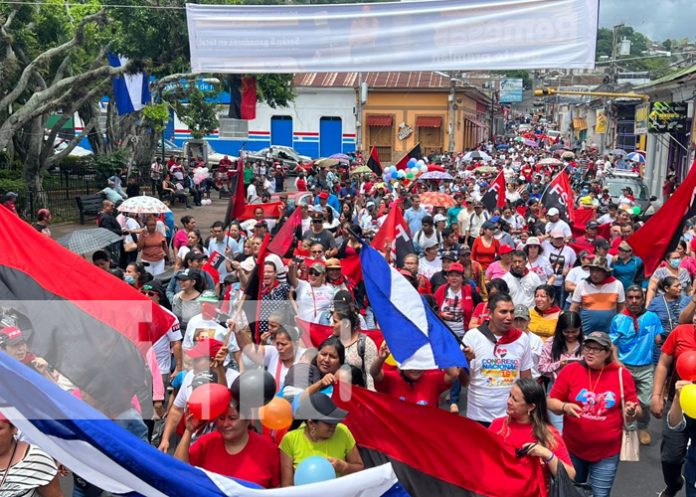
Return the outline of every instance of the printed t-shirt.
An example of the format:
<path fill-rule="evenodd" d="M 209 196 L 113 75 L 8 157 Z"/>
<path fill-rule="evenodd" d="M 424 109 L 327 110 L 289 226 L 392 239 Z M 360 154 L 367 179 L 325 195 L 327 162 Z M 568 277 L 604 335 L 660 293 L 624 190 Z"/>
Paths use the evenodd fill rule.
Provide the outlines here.
<path fill-rule="evenodd" d="M 494 419 L 505 415 L 507 398 L 514 383 L 518 378 L 520 371 L 531 370 L 533 365 L 529 336 L 523 333 L 513 343 L 494 344 L 476 327 L 465 334 L 463 340 L 464 345 L 472 348 L 476 357 L 469 363 L 471 379 L 467 392 L 468 397 L 467 412 L 467 417 L 479 421 L 490 422 Z"/>
<path fill-rule="evenodd" d="M 253 431 L 249 431 L 249 440 L 245 447 L 238 453 L 233 455 L 227 452 L 224 446 L 224 440 L 220 432 L 216 431 L 202 436 L 189 448 L 189 464 L 223 475 L 238 478 L 261 485 L 265 488 L 274 488 L 280 486 L 280 456 L 278 448 L 271 442 Z"/>
<path fill-rule="evenodd" d="M 593 463 L 620 453 L 623 421 L 619 379 L 618 375 L 619 367 L 615 362 L 608 365 L 601 372 L 591 371 L 580 363 L 574 362 L 565 366 L 559 373 L 550 393 L 550 397 L 565 402 L 576 404 L 582 408 L 580 419 L 564 415 L 563 437 L 570 452 L 584 460 Z M 625 402 L 638 402 L 634 380 L 628 370 L 623 368 L 622 372 L 623 378 Z"/>
<path fill-rule="evenodd" d="M 421 378 L 416 382 L 412 384 L 403 379 L 400 372 L 396 369 L 383 370 L 383 379 L 379 382 L 375 382 L 375 387 L 377 391 L 406 402 L 422 405 L 438 406 L 440 396 L 448 387 L 445 381 L 445 376 L 443 372 L 438 370 L 425 371 Z"/>
<path fill-rule="evenodd" d="M 335 292 L 334 287 L 324 284 L 314 288 L 309 282 L 299 279 L 295 290 L 296 294 L 296 301 L 298 309 L 298 317 L 306 322 L 318 323 L 322 314 L 330 309 Z"/>

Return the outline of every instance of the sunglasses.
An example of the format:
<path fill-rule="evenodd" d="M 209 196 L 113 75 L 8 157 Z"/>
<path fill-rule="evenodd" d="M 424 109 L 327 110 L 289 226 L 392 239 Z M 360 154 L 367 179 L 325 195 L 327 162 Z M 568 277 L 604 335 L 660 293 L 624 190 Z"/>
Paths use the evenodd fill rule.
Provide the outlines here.
<path fill-rule="evenodd" d="M 141 291 L 142 294 L 151 297 L 160 295 L 157 293 L 159 292 L 152 291 Z"/>
<path fill-rule="evenodd" d="M 605 347 L 601 347 L 584 345 L 583 348 L 584 351 L 596 353 L 601 352 L 605 352 L 609 350 Z"/>
<path fill-rule="evenodd" d="M 620 253 L 621 252 L 628 253 L 632 252 L 632 249 L 625 249 L 619 248 Z"/>
<path fill-rule="evenodd" d="M 309 275 L 315 276 L 319 276 L 323 273 L 318 272 L 320 271 L 313 270 L 309 270 Z"/>
<path fill-rule="evenodd" d="M 316 219 L 311 221 L 314 223 L 323 223 L 323 220 L 320 220 Z"/>

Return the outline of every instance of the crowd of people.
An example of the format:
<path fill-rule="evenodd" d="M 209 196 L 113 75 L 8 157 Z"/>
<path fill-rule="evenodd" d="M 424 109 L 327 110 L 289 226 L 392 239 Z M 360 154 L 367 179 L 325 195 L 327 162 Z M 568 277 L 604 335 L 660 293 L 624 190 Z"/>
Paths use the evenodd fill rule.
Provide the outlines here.
<path fill-rule="evenodd" d="M 674 392 L 683 386 L 672 373 L 675 360 L 685 351 L 696 350 L 693 335 L 696 232 L 690 228 L 651 276 L 628 241 L 644 220 L 630 188 L 614 199 L 601 183 L 624 158 L 586 149 L 575 154 L 556 146 L 540 126 L 511 139 L 482 143 L 478 151 L 487 157 L 467 161 L 465 154 L 445 155 L 433 162 L 453 180 L 392 180 L 350 172 L 361 161 L 299 171 L 293 186 L 301 216 L 287 253 L 268 253 L 261 268 L 255 266 L 265 238 L 276 236 L 295 209 L 291 203 L 272 217 L 263 208 L 273 194 L 285 191 L 286 170 L 259 163 L 244 164 L 245 202 L 260 205 L 251 220 L 215 221 L 204 234 L 193 215 L 175 216 L 131 216 L 115 213 L 116 198 L 105 200 L 98 224 L 128 239 L 92 255 L 92 261 L 173 314 L 177 322 L 153 348 L 154 417 L 122 426 L 184 462 L 270 487 L 293 485 L 293 474 L 303 460 L 316 454 L 327 458 L 339 476 L 359 471 L 365 466 L 350 430 L 341 422 L 349 414 L 330 399 L 334 388 L 345 382 L 430 408 L 442 408 L 482 424 L 525 457 L 538 459 L 548 477 L 556 475 L 561 464 L 574 481 L 587 484 L 595 497 L 609 496 L 618 467 L 624 427 L 638 431 L 641 445 L 654 443 L 647 426 L 651 415 L 665 418 L 661 447 L 665 497 L 676 495 L 685 484 L 693 496 L 696 474 L 682 471 L 692 426 L 683 415 Z M 364 244 L 373 240 L 391 211 L 401 208 L 413 247 L 399 268 L 404 285 L 412 284 L 459 340 L 470 367 L 427 371 L 403 369 L 393 361 L 387 342 L 377 343 L 365 332 L 390 326 L 376 315 L 362 281 L 350 267 Z M 195 387 L 210 382 L 231 386 L 240 373 L 260 367 L 274 377 L 275 393 L 293 403 L 295 422 L 290 430 L 263 430 L 235 400 L 213 423 L 201 423 L 186 408 Z M 17 439 L 14 427 L 0 419 L 0 472 L 15 491 L 31 480 L 42 497 L 61 495 L 54 482 L 59 468 L 38 448 Z M 576 205 L 593 212 L 581 230 L 563 219 L 564 213 L 541 204 L 545 186 L 562 169 L 577 178 Z M 153 188 L 174 202 L 182 189 L 175 186 L 195 174 L 157 160 L 153 166 Z M 38 369 L 42 360 L 32 355 L 18 326 L 0 329 L 0 349 Z M 486 210 L 484 195 L 499 171 L 506 179 L 505 206 Z M 256 274 L 261 286 L 257 315 L 235 311 Z M 313 348 L 300 322 L 325 325 L 331 335 Z M 95 489 L 75 475 L 75 496 L 95 495 Z M 20 467 L 40 464 L 25 479 L 15 477 Z M 450 200 L 446 205 L 427 204 L 434 192 Z M 204 188 L 220 187 L 212 177 Z M 172 269 L 170 280 L 162 279 L 167 267 Z"/>

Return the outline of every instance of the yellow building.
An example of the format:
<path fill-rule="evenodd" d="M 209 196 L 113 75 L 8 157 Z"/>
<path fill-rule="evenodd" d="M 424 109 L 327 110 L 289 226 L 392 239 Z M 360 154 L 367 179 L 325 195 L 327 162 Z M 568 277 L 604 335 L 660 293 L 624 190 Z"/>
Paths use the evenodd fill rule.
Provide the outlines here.
<path fill-rule="evenodd" d="M 368 153 L 372 146 L 376 146 L 382 162 L 387 165 L 395 162 L 420 142 L 422 154 L 430 154 L 448 151 L 450 147 L 449 129 L 451 124 L 450 103 L 451 88 L 449 77 L 432 72 L 413 72 L 407 73 L 383 72 L 377 73 L 313 73 L 296 75 L 294 85 L 305 90 L 315 87 L 352 89 L 355 95 L 355 113 L 356 117 L 355 130 L 358 135 L 356 140 L 363 152 Z M 454 88 L 453 116 L 454 132 L 454 152 L 476 147 L 479 142 L 488 138 L 490 133 L 491 111 L 490 97 L 474 87 L 457 83 Z M 367 101 L 361 108 L 359 99 L 361 79 L 367 87 Z"/>

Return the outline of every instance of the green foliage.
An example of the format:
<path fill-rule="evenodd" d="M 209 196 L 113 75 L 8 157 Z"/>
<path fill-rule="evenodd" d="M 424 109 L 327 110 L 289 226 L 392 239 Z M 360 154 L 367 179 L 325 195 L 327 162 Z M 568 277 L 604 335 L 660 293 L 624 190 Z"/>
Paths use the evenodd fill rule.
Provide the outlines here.
<path fill-rule="evenodd" d="M 164 130 L 170 118 L 169 107 L 166 103 L 161 103 L 159 104 L 150 104 L 144 107 L 142 111 L 145 120 L 145 124 L 151 128 L 155 134 L 159 134 Z"/>
<path fill-rule="evenodd" d="M 264 74 L 257 76 L 257 96 L 259 100 L 265 102 L 272 108 L 279 107 L 286 107 L 295 97 L 294 87 L 292 86 L 293 74 Z"/>
<path fill-rule="evenodd" d="M 181 86 L 172 92 L 168 93 L 166 97 L 173 106 L 177 115 L 187 126 L 191 132 L 192 138 L 197 139 L 201 139 L 206 135 L 211 133 L 217 128 L 219 123 L 216 112 L 217 110 L 217 105 L 206 100 L 219 92 L 218 87 L 211 91 L 204 92 L 194 84 L 190 84 L 185 87 Z M 182 101 L 187 100 L 186 104 Z"/>
<path fill-rule="evenodd" d="M 91 156 L 81 164 L 86 167 L 94 170 L 96 174 L 96 180 L 98 184 L 105 184 L 108 178 L 114 174 L 116 170 L 125 168 L 128 155 L 127 149 L 116 149 L 113 153 L 100 155 L 95 155 Z"/>

